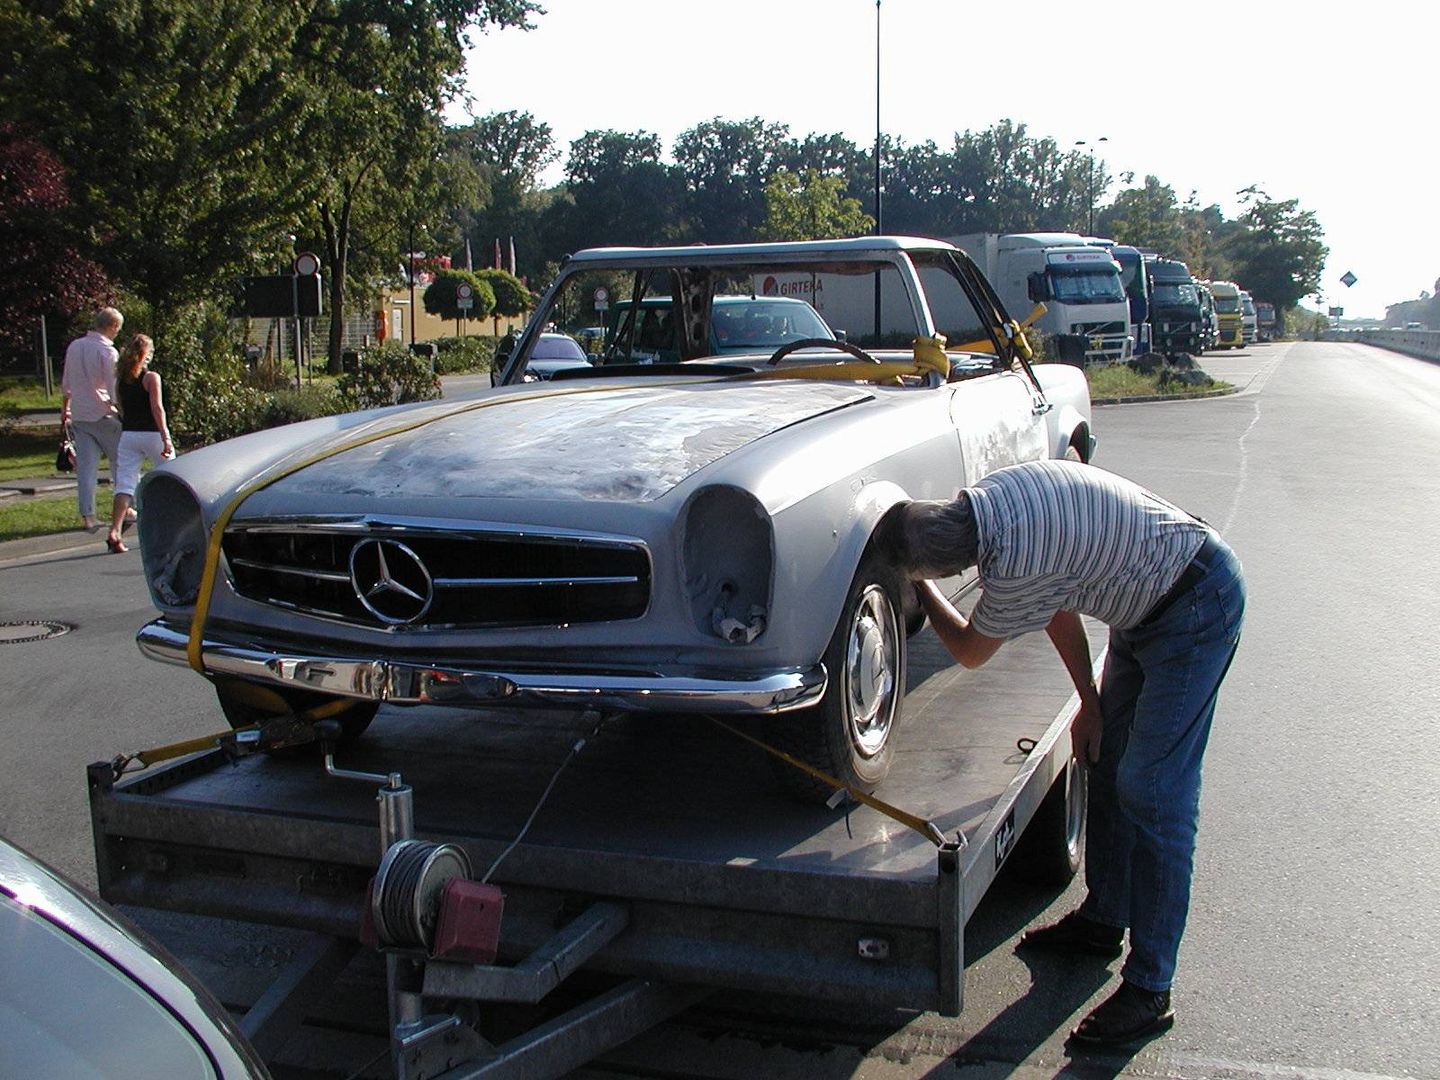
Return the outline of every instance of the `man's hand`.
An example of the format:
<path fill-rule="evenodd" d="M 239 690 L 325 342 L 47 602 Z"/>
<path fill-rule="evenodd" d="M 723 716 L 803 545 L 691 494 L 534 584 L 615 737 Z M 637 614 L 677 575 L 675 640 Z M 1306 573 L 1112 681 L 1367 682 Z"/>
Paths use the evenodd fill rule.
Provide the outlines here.
<path fill-rule="evenodd" d="M 1083 764 L 1096 765 L 1099 761 L 1103 724 L 1103 720 L 1098 703 L 1093 698 L 1088 702 L 1083 699 L 1071 725 L 1073 756 Z"/>

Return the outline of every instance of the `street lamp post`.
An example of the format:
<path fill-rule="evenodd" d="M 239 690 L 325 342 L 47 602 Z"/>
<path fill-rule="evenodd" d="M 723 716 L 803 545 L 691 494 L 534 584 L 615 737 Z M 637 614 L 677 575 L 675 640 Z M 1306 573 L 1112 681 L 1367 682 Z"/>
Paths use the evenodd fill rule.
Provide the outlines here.
<path fill-rule="evenodd" d="M 415 268 L 415 240 L 416 222 L 412 219 L 410 225 L 408 259 L 408 275 L 410 304 L 409 319 L 409 337 L 411 346 L 415 346 L 416 322 Z"/>
<path fill-rule="evenodd" d="M 881 0 L 876 0 L 876 134 L 874 156 L 875 235 L 883 235 L 882 169 L 882 144 L 880 100 L 881 82 Z M 882 325 L 881 308 L 882 282 L 880 272 L 876 271 L 874 285 L 874 334 L 878 344 Z"/>
<path fill-rule="evenodd" d="M 1100 136 L 1092 143 L 1085 140 L 1077 140 L 1074 145 L 1078 147 L 1086 147 L 1088 155 L 1087 182 L 1087 233 L 1093 236 L 1095 231 L 1095 144 L 1108 142 L 1108 137 Z"/>

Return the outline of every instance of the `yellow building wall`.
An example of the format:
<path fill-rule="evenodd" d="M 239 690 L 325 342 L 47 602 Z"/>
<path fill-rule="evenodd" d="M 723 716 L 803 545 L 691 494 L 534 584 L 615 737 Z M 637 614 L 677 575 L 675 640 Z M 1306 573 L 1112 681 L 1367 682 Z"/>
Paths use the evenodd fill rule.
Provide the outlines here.
<path fill-rule="evenodd" d="M 423 289 L 415 289 L 414 341 L 421 342 L 456 336 L 499 336 L 514 328 L 517 333 L 525 324 L 525 317 L 512 318 L 508 317 L 463 320 L 459 323 L 452 320 L 444 320 L 425 311 L 423 304 Z M 398 289 L 382 290 L 379 300 L 380 306 L 387 314 L 387 338 L 408 343 L 411 339 L 411 294 L 407 286 Z"/>

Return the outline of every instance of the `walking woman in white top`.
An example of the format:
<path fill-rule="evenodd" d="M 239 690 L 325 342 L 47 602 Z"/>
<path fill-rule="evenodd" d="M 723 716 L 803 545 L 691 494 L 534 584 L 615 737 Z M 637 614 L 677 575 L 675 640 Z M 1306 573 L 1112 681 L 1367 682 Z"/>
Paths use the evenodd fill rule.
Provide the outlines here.
<path fill-rule="evenodd" d="M 117 385 L 123 428 L 119 444 L 111 525 L 106 542 L 110 553 L 122 553 L 129 550 L 122 540 L 122 529 L 131 505 L 143 462 L 148 459 L 153 465 L 175 456 L 164 407 L 160 375 L 147 367 L 153 352 L 153 342 L 147 335 L 136 334 L 126 346 L 117 363 Z"/>

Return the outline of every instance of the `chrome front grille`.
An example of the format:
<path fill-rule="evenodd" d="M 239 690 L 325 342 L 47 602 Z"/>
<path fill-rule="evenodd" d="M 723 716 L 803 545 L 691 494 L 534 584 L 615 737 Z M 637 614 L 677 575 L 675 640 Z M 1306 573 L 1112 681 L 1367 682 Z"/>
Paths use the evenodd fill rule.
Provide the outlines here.
<path fill-rule="evenodd" d="M 642 545 L 609 538 L 426 528 L 366 523 L 232 525 L 226 532 L 222 547 L 234 590 L 246 599 L 363 626 L 414 628 L 483 628 L 588 623 L 638 618 L 648 608 L 651 564 Z"/>

